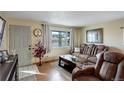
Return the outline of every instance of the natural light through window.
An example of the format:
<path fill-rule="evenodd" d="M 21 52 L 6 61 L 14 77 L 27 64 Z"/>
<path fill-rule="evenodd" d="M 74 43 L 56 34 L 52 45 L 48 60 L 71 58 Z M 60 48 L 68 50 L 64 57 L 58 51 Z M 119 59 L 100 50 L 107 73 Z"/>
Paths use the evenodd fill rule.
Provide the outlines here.
<path fill-rule="evenodd" d="M 66 47 L 70 46 L 70 32 L 64 31 L 52 31 L 52 47 L 56 48 L 57 47 Z"/>

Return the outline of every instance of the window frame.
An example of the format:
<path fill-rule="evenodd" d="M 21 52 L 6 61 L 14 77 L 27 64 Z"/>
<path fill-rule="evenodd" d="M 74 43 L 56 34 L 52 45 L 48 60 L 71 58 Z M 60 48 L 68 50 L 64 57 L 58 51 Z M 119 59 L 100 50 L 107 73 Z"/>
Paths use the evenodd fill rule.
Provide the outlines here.
<path fill-rule="evenodd" d="M 51 34 L 53 32 L 66 32 L 66 37 L 68 32 L 70 33 L 70 34 L 69 38 L 70 37 L 69 41 L 70 39 L 69 44 L 69 46 L 60 46 L 62 47 L 56 46 L 57 47 L 53 46 L 53 41 L 52 44 L 52 48 L 69 48 L 71 45 L 71 32 L 70 31 L 66 31 L 56 30 L 51 30 Z M 68 45 L 67 43 L 67 39 L 66 41 L 66 45 Z M 53 34 L 52 36 L 52 41 L 53 39 Z"/>
<path fill-rule="evenodd" d="M 86 31 L 86 41 L 87 43 L 103 43 L 103 28 L 93 29 L 92 30 L 88 30 Z M 90 34 L 94 34 L 95 35 L 95 33 L 99 33 L 99 34 L 97 34 L 98 36 L 96 36 L 96 38 L 95 37 L 94 38 L 92 37 L 92 39 L 94 39 L 94 41 L 91 41 L 89 40 L 90 38 L 88 38 Z M 98 37 L 100 38 L 98 39 Z M 97 38 L 97 39 L 96 39 Z"/>

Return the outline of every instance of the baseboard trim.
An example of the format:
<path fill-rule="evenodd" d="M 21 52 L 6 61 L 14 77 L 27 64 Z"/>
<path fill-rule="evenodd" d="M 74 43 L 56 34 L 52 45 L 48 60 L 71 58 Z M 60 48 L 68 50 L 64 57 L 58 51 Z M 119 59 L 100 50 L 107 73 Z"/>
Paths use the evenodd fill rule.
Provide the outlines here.
<path fill-rule="evenodd" d="M 48 63 L 59 60 L 57 59 L 53 59 L 55 60 L 44 61 L 41 63 L 45 64 L 43 63 Z M 36 64 L 36 65 L 40 63 L 40 62 L 36 62 L 31 64 Z"/>

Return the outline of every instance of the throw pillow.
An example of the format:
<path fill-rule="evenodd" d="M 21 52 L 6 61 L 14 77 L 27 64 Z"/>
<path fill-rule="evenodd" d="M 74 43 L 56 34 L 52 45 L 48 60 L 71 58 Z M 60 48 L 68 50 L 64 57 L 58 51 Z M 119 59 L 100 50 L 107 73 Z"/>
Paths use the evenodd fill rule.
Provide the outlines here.
<path fill-rule="evenodd" d="M 80 52 L 80 48 L 76 47 L 75 46 L 74 51 L 75 53 L 79 53 Z"/>

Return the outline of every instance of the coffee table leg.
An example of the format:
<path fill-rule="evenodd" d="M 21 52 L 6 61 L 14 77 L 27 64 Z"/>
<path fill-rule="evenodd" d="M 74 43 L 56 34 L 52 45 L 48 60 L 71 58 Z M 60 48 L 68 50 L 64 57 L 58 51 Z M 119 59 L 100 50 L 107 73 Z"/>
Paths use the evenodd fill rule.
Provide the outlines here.
<path fill-rule="evenodd" d="M 61 66 L 61 58 L 59 56 L 59 64 L 57 65 Z"/>

